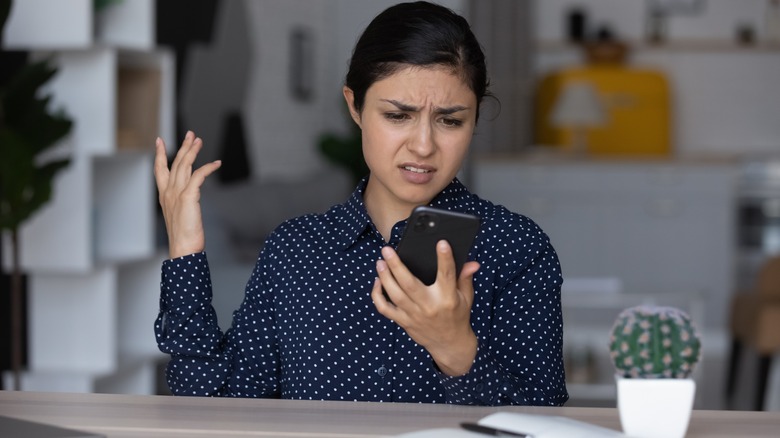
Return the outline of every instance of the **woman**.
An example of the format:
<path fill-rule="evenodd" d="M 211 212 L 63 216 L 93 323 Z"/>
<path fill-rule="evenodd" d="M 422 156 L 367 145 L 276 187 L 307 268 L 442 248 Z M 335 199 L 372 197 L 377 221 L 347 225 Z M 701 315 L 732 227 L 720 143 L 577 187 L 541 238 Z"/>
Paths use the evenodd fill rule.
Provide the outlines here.
<path fill-rule="evenodd" d="M 217 161 L 191 171 L 202 141 L 188 132 L 169 172 L 163 143 L 158 139 L 155 172 L 169 238 L 171 259 L 163 262 L 161 308 L 155 327 L 160 350 L 172 356 L 167 369 L 168 384 L 175 394 L 498 405 L 507 404 L 561 405 L 567 400 L 562 363 L 561 277 L 558 259 L 547 237 L 531 220 L 474 196 L 455 177 L 468 150 L 488 83 L 484 56 L 466 20 L 444 7 L 424 2 L 399 4 L 382 12 L 370 23 L 356 44 L 343 91 L 351 116 L 362 131 L 363 152 L 370 172 L 347 201 L 322 214 L 307 215 L 284 222 L 268 237 L 246 287 L 244 299 L 225 335 L 220 331 L 211 304 L 211 290 L 198 192 L 205 178 L 221 166 Z M 428 287 L 409 273 L 394 251 L 412 208 L 422 204 L 479 215 L 483 222 L 469 259 L 457 278 L 449 246 L 442 240 L 437 247 L 437 280 Z"/>

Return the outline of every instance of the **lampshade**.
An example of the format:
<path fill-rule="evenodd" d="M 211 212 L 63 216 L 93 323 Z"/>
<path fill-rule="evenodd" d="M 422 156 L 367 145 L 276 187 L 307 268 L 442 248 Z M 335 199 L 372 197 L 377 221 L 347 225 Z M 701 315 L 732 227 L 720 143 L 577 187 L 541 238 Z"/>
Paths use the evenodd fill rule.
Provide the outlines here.
<path fill-rule="evenodd" d="M 603 125 L 606 121 L 606 116 L 604 107 L 599 97 L 595 88 L 590 82 L 581 80 L 577 81 L 572 81 L 566 84 L 557 98 L 552 114 L 552 124 L 556 126 L 567 127 L 594 127 Z"/>

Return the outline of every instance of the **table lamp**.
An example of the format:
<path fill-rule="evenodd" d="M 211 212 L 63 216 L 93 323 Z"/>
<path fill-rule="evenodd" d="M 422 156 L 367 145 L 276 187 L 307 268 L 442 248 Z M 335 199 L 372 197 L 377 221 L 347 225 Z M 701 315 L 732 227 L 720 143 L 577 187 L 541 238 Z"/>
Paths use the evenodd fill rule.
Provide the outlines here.
<path fill-rule="evenodd" d="M 570 150 L 576 153 L 585 153 L 588 149 L 588 130 L 594 127 L 603 126 L 606 122 L 606 116 L 604 106 L 597 93 L 596 89 L 589 81 L 575 80 L 566 84 L 561 91 L 555 102 L 551 116 L 552 125 L 570 130 Z"/>

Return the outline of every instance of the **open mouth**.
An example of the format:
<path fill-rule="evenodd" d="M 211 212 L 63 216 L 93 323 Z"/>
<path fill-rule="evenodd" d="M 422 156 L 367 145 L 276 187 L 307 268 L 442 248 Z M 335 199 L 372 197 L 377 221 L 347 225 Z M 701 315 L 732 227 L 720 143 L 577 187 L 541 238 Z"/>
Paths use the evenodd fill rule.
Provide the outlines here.
<path fill-rule="evenodd" d="M 407 171 L 418 173 L 431 173 L 432 171 L 433 170 L 419 168 L 411 166 L 403 166 L 403 169 Z"/>

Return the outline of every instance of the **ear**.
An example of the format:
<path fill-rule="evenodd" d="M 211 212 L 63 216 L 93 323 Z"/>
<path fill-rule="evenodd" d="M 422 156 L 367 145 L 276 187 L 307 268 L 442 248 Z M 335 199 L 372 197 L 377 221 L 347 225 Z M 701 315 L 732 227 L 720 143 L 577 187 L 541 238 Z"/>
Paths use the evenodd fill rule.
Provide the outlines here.
<path fill-rule="evenodd" d="M 358 112 L 355 108 L 354 103 L 354 93 L 349 87 L 345 86 L 343 88 L 343 95 L 347 104 L 350 114 L 354 122 L 362 129 L 361 120 L 360 114 Z"/>

